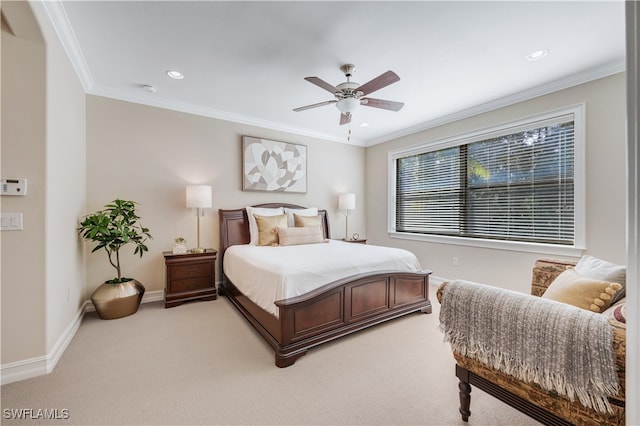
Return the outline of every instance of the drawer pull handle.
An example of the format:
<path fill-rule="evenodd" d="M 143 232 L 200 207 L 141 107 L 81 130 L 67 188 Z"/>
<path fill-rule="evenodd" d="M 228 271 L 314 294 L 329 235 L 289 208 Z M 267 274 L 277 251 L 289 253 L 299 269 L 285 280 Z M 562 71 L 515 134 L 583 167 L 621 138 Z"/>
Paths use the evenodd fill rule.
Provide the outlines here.
<path fill-rule="evenodd" d="M 191 267 L 192 268 L 187 268 L 187 273 L 191 276 L 195 275 L 197 272 L 197 268 Z"/>

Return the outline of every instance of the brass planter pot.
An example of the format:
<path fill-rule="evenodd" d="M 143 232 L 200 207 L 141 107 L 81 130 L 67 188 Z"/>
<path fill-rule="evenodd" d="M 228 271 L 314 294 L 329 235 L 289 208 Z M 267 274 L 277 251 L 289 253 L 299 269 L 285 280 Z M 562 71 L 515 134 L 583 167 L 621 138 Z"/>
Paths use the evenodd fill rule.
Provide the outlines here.
<path fill-rule="evenodd" d="M 141 283 L 134 279 L 132 280 L 117 284 L 103 283 L 94 291 L 91 297 L 92 302 L 101 319 L 116 319 L 128 316 L 134 314 L 138 309 L 146 288 Z"/>

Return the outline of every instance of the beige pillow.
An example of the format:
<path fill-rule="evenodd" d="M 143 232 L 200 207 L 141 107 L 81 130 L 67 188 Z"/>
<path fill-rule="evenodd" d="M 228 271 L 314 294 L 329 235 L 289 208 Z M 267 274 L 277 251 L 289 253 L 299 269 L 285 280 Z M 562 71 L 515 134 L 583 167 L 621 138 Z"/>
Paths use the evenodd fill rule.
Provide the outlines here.
<path fill-rule="evenodd" d="M 622 288 L 622 284 L 602 281 L 585 277 L 579 274 L 571 267 L 559 275 L 551 284 L 542 296 L 544 298 L 570 304 L 580 308 L 600 313 L 607 309 L 611 304 L 614 298 Z"/>
<path fill-rule="evenodd" d="M 279 243 L 283 246 L 294 245 L 320 243 L 325 242 L 322 231 L 321 226 L 310 226 L 306 227 L 287 228 L 283 227 L 278 228 Z"/>
<path fill-rule="evenodd" d="M 298 209 L 288 208 L 284 208 L 284 213 L 288 214 L 288 227 L 295 227 L 294 217 L 294 213 L 300 216 L 314 216 L 318 215 L 318 207 L 310 207 L 312 208 Z"/>
<path fill-rule="evenodd" d="M 294 213 L 293 215 L 294 219 L 294 223 L 295 227 L 304 227 L 317 226 L 321 226 L 321 218 L 319 215 L 313 216 L 305 216 Z"/>
<path fill-rule="evenodd" d="M 258 245 L 259 233 L 256 221 L 254 215 L 267 216 L 272 216 L 281 215 L 284 213 L 284 209 L 282 207 L 276 208 L 264 208 L 246 207 L 247 217 L 248 215 L 250 238 L 250 245 Z"/>
<path fill-rule="evenodd" d="M 277 245 L 279 241 L 278 236 L 278 227 L 287 227 L 287 215 L 285 214 L 273 216 L 263 216 L 254 214 L 258 230 L 258 240 L 257 245 L 262 246 Z"/>

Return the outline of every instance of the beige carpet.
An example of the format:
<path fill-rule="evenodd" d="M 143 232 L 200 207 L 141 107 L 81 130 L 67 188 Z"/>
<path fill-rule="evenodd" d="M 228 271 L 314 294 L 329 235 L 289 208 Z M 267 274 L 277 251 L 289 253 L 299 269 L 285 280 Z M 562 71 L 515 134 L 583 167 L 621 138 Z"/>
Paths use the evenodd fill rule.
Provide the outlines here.
<path fill-rule="evenodd" d="M 169 309 L 158 303 L 143 305 L 137 314 L 123 319 L 107 321 L 99 320 L 94 312 L 87 314 L 75 337 L 53 372 L 49 375 L 1 386 L 2 424 L 155 425 L 165 424 L 362 425 L 464 425 L 458 413 L 458 392 L 452 356 L 438 329 L 438 303 L 431 315 L 413 314 L 312 349 L 291 367 L 284 369 L 275 368 L 273 352 L 224 297 L 214 301 L 192 303 Z M 477 389 L 472 390 L 470 425 L 533 425 L 539 424 Z M 69 414 L 69 419 L 20 421 L 8 418 L 7 409 L 57 410 Z"/>

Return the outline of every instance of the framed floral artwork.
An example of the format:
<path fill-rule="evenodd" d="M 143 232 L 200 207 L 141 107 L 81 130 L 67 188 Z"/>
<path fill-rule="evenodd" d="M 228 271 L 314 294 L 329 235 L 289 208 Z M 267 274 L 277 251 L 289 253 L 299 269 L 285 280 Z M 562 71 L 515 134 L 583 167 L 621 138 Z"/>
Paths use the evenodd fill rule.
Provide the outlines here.
<path fill-rule="evenodd" d="M 307 193 L 307 146 L 299 144 L 269 140 L 247 136 L 242 136 L 243 167 L 242 190 L 247 191 L 263 191 L 272 192 Z"/>

